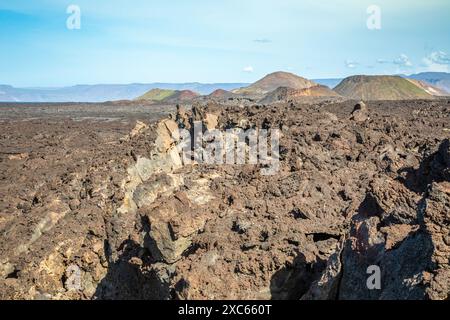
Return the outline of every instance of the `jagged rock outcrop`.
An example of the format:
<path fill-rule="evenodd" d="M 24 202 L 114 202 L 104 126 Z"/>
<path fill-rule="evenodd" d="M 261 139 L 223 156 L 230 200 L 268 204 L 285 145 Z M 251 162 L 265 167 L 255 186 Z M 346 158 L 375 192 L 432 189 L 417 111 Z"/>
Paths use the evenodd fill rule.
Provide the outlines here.
<path fill-rule="evenodd" d="M 449 199 L 448 181 L 428 185 L 424 193 L 416 193 L 400 182 L 388 177 L 377 179 L 371 184 L 365 200 L 362 204 L 357 215 L 353 216 L 350 234 L 343 251 L 343 273 L 339 295 L 340 299 L 421 299 L 428 298 L 439 299 L 447 299 L 449 294 L 449 249 L 444 240 L 448 233 Z M 373 264 L 381 268 L 381 290 L 371 290 L 363 283 L 367 276 L 367 268 Z M 446 171 L 442 166 L 445 162 L 448 140 L 443 140 L 431 163 L 431 167 L 437 167 L 444 170 L 440 171 L 444 176 Z M 434 177 L 439 181 L 443 180 L 443 175 Z M 433 283 L 437 277 L 439 285 Z"/>

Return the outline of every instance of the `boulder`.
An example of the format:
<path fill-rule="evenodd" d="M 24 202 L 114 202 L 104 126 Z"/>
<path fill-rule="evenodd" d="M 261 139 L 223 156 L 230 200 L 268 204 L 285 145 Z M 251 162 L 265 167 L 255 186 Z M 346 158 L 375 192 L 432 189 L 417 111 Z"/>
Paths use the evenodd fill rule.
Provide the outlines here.
<path fill-rule="evenodd" d="M 158 123 L 156 133 L 157 131 L 157 137 L 155 143 L 158 151 L 164 153 L 169 151 L 179 139 L 179 135 L 178 126 L 176 122 L 170 119 L 168 119 Z"/>
<path fill-rule="evenodd" d="M 148 207 L 144 207 L 140 214 L 147 217 L 150 224 L 149 239 L 145 244 L 152 254 L 153 257 L 164 262 L 171 264 L 181 259 L 182 255 L 192 244 L 192 237 L 200 231 L 204 227 L 208 217 L 200 211 L 187 197 L 183 192 L 178 192 L 177 194 L 161 201 L 154 206 Z"/>
<path fill-rule="evenodd" d="M 148 125 L 140 121 L 137 121 L 135 126 L 129 134 L 130 138 L 133 138 L 145 130 L 148 129 Z"/>
<path fill-rule="evenodd" d="M 204 126 L 205 126 L 207 130 L 213 130 L 217 128 L 219 118 L 218 115 L 208 113 L 205 115 L 205 119 L 203 120 Z"/>
<path fill-rule="evenodd" d="M 351 120 L 353 120 L 357 122 L 362 122 L 366 121 L 369 117 L 369 111 L 365 103 L 361 101 L 362 102 L 357 103 L 354 108 L 351 116 Z"/>

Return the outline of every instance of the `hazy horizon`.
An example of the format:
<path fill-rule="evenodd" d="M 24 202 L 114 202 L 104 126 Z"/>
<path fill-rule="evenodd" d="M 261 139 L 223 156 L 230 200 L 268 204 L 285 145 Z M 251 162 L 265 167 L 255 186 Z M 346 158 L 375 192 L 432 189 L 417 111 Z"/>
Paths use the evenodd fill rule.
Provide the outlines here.
<path fill-rule="evenodd" d="M 162 82 L 158 81 L 152 82 L 144 82 L 122 83 L 79 83 L 60 86 L 25 86 L 21 87 L 12 85 L 7 83 L 0 83 L 0 86 L 10 86 L 17 89 L 42 90 L 55 90 L 65 88 L 81 86 L 120 86 L 143 85 L 153 85 L 157 84 L 172 85 L 195 84 L 208 85 L 218 85 L 222 84 L 226 85 L 231 84 L 237 84 L 248 85 L 257 81 L 262 78 L 258 78 L 253 81 L 249 82 L 208 82 L 210 83 L 196 81 L 178 82 Z M 348 77 L 354 76 L 365 75 L 369 74 L 350 74 L 345 77 L 329 77 L 312 79 L 308 78 L 310 80 L 315 81 L 338 80 L 342 80 Z M 416 75 L 414 72 L 410 74 L 371 74 L 368 76 L 407 76 L 405 77 Z M 434 73 L 450 74 L 450 73 L 446 72 L 438 72 L 430 71 L 430 73 Z M 287 71 L 279 70 L 273 72 L 289 72 Z M 429 73 L 428 71 L 416 73 L 418 74 L 423 73 Z M 265 75 L 261 76 L 264 77 Z"/>

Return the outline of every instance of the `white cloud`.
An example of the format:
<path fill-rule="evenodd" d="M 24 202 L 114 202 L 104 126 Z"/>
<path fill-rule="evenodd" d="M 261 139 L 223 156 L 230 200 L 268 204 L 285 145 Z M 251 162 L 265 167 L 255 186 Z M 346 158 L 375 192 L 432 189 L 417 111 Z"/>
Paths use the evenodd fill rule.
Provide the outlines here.
<path fill-rule="evenodd" d="M 398 58 L 394 59 L 393 63 L 399 66 L 406 67 L 412 67 L 413 65 L 410 60 L 408 56 L 405 54 L 401 54 Z"/>
<path fill-rule="evenodd" d="M 396 58 L 392 60 L 386 59 L 377 59 L 377 64 L 395 65 L 397 68 L 396 73 L 400 73 L 404 72 L 408 69 L 412 68 L 413 64 L 410 59 L 406 54 L 402 53 Z"/>
<path fill-rule="evenodd" d="M 447 54 L 446 52 L 440 51 L 435 51 L 437 52 L 433 52 L 425 58 L 423 59 L 432 63 L 441 64 L 450 64 L 450 58 Z"/>
<path fill-rule="evenodd" d="M 345 63 L 345 64 L 347 68 L 352 68 L 350 69 L 356 68 L 359 64 L 358 62 L 350 60 L 346 60 Z"/>
<path fill-rule="evenodd" d="M 422 60 L 425 67 L 426 67 L 427 71 L 442 72 L 449 72 L 450 68 L 449 69 L 450 63 L 450 58 L 446 52 L 440 51 L 436 51 L 431 53 Z"/>
<path fill-rule="evenodd" d="M 247 66 L 243 68 L 243 71 L 249 73 L 250 73 L 254 72 L 254 68 L 251 66 Z"/>

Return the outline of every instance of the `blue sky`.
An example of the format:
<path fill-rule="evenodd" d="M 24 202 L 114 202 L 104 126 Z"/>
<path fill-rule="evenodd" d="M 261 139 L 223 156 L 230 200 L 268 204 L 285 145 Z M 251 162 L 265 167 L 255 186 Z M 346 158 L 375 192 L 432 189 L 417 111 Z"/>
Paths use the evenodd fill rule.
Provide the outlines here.
<path fill-rule="evenodd" d="M 0 0 L 0 83 L 23 87 L 72 85 L 76 84 L 158 82 L 252 82 L 268 73 L 279 70 L 289 71 L 308 78 L 325 78 L 342 77 L 354 74 L 382 74 L 411 73 L 426 71 L 450 71 L 450 1 L 446 0 L 304 0 L 221 0 L 170 0 L 164 1 L 126 0 Z M 66 27 L 67 7 L 73 4 L 81 9 L 81 29 L 70 30 Z M 368 30 L 367 23 L 369 16 L 367 8 L 375 4 L 381 9 L 381 30 Z"/>

